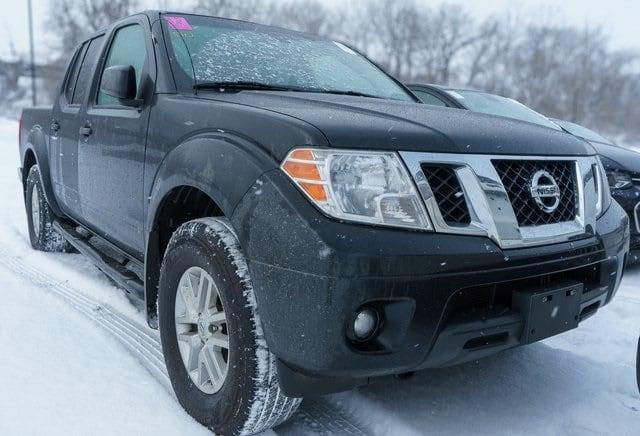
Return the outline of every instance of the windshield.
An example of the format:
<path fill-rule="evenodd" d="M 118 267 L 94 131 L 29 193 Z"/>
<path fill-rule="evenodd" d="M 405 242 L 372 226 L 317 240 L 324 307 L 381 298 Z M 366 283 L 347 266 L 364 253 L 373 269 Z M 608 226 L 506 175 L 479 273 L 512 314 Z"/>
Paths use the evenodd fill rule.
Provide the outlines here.
<path fill-rule="evenodd" d="M 559 126 L 552 122 L 547 118 L 515 100 L 499 96 L 492 94 L 475 91 L 459 90 L 455 91 L 446 91 L 453 97 L 471 111 L 510 118 L 536 124 L 557 130 L 561 130 Z"/>
<path fill-rule="evenodd" d="M 186 15 L 165 15 L 163 22 L 169 36 L 172 66 L 177 80 L 191 86 L 205 83 L 236 82 L 258 84 L 298 91 L 352 93 L 381 98 L 414 101 L 406 91 L 372 63 L 356 52 L 338 42 L 286 30 L 244 22 L 209 17 Z"/>
<path fill-rule="evenodd" d="M 573 135 L 586 140 L 606 144 L 613 145 L 612 141 L 607 139 L 595 132 L 588 129 L 584 127 L 570 122 L 557 120 L 558 121 L 554 121 L 568 132 Z"/>

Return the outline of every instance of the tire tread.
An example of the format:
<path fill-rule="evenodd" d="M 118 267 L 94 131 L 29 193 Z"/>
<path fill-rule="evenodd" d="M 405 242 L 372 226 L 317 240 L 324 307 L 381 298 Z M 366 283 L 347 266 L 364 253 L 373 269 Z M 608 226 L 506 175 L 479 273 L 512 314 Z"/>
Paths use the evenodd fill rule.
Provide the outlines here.
<path fill-rule="evenodd" d="M 252 398 L 247 403 L 249 409 L 246 414 L 246 419 L 241 425 L 238 434 L 243 435 L 251 435 L 265 431 L 278 425 L 290 418 L 296 411 L 302 400 L 298 398 L 288 398 L 280 389 L 276 365 L 276 357 L 268 349 L 258 311 L 257 303 L 249 275 L 248 266 L 242 252 L 236 235 L 227 219 L 221 218 L 202 218 L 184 224 L 173 234 L 166 252 L 171 250 L 173 244 L 186 236 L 193 235 L 199 227 L 204 225 L 206 229 L 205 234 L 209 244 L 215 244 L 225 252 L 229 262 L 235 269 L 235 273 L 243 287 L 243 295 L 246 301 L 246 306 L 251 312 L 251 320 L 255 345 L 255 351 L 254 358 L 256 371 Z"/>

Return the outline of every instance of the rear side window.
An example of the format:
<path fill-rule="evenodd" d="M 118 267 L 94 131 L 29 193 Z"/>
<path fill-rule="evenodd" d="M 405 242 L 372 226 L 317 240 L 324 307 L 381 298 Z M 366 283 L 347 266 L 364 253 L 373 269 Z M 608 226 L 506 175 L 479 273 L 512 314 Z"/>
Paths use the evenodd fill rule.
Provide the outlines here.
<path fill-rule="evenodd" d="M 113 66 L 133 66 L 136 76 L 138 91 L 140 87 L 142 74 L 147 56 L 146 50 L 144 30 L 140 25 L 134 24 L 119 29 L 115 35 L 108 54 L 103 70 Z M 97 101 L 98 105 L 120 105 L 118 99 L 108 95 L 100 90 Z"/>
<path fill-rule="evenodd" d="M 419 99 L 423 104 L 446 107 L 447 105 L 446 103 L 432 94 L 424 91 L 419 91 L 417 90 L 413 92 Z"/>
<path fill-rule="evenodd" d="M 72 102 L 73 98 L 73 95 L 79 72 L 87 46 L 86 42 L 78 49 L 74 58 L 70 65 L 64 92 L 67 102 Z"/>
<path fill-rule="evenodd" d="M 86 51 L 82 65 L 79 71 L 74 93 L 73 92 L 72 104 L 81 104 L 84 100 L 91 82 L 92 73 L 94 69 L 97 59 L 98 59 L 104 38 L 104 36 L 101 36 L 90 41 L 89 45 Z"/>

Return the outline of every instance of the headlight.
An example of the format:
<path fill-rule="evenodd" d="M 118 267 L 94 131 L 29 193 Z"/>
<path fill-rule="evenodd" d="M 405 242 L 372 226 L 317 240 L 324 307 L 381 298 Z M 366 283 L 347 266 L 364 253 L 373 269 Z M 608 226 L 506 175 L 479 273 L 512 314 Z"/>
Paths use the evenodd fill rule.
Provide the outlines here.
<path fill-rule="evenodd" d="M 349 151 L 305 148 L 292 150 L 282 163 L 281 168 L 302 191 L 310 201 L 328 215 L 339 219 L 372 224 L 426 230 L 431 230 L 432 227 L 423 203 L 410 176 L 395 152 L 381 152 Z"/>
<path fill-rule="evenodd" d="M 611 187 L 617 189 L 627 189 L 632 187 L 633 181 L 631 175 L 627 173 L 613 170 L 608 170 L 607 175 L 608 181 Z"/>
<path fill-rule="evenodd" d="M 612 201 L 611 196 L 610 188 L 607 177 L 605 177 L 605 172 L 604 167 L 599 157 L 597 157 L 597 163 L 593 165 L 595 186 L 597 198 L 596 203 L 596 216 L 599 218 L 609 207 Z"/>

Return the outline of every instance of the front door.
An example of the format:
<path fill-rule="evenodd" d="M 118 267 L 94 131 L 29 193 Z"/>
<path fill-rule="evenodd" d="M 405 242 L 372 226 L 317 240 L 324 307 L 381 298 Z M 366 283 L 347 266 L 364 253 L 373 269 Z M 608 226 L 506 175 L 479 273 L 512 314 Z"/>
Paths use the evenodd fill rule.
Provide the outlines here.
<path fill-rule="evenodd" d="M 79 193 L 86 221 L 97 233 L 134 255 L 141 257 L 144 249 L 144 205 L 143 184 L 146 136 L 150 110 L 149 105 L 153 91 L 152 83 L 155 78 L 155 63 L 150 39 L 145 36 L 150 34 L 148 19 L 135 17 L 119 26 L 113 33 L 105 55 L 97 73 L 87 110 L 85 123 L 81 128 L 79 151 Z M 100 91 L 99 83 L 104 69 L 117 65 L 134 66 L 137 82 L 137 99 L 145 102 L 140 106 L 132 107 Z"/>

